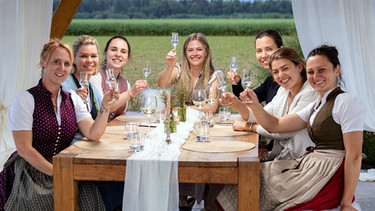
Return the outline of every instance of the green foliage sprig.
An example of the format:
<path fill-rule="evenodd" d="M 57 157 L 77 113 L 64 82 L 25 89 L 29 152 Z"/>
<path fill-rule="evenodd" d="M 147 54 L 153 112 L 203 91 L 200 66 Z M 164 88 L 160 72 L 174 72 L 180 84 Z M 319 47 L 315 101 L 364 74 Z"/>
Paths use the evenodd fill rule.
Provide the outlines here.
<path fill-rule="evenodd" d="M 171 93 L 171 109 L 173 109 L 173 107 L 183 107 L 187 98 L 187 88 L 182 85 L 182 83 L 177 82 L 162 91 L 160 96 L 164 103 L 166 104 L 167 102 L 168 93 Z"/>

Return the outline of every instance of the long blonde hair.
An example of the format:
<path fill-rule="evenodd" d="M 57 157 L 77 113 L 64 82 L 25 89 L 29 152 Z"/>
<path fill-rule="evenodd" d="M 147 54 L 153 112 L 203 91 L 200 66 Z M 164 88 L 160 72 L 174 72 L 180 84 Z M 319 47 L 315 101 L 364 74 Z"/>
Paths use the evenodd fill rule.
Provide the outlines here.
<path fill-rule="evenodd" d="M 207 54 L 202 68 L 202 72 L 201 79 L 205 85 L 207 84 L 212 74 L 214 73 L 215 69 L 212 63 L 212 59 L 210 47 L 206 38 L 203 34 L 199 33 L 191 33 L 187 38 L 184 43 L 182 55 L 181 74 L 180 78 L 179 79 L 179 83 L 181 83 L 185 87 L 189 94 L 189 97 L 192 93 L 193 89 L 191 81 L 192 79 L 192 73 L 190 69 L 190 64 L 189 64 L 186 52 L 187 47 L 190 42 L 196 40 L 200 42 L 204 47 Z"/>

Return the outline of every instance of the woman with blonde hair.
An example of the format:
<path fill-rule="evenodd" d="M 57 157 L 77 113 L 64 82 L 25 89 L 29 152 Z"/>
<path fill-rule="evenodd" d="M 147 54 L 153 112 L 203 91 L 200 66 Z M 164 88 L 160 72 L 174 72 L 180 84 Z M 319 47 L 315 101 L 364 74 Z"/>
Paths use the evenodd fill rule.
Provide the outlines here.
<path fill-rule="evenodd" d="M 70 73 L 74 58 L 71 48 L 65 43 L 57 39 L 53 39 L 44 45 L 40 58 L 40 64 L 42 71 L 42 77 L 37 85 L 27 90 L 20 92 L 15 98 L 9 111 L 9 121 L 15 144 L 16 150 L 7 161 L 3 170 L 0 174 L 0 210 L 53 210 L 53 170 L 52 157 L 70 146 L 78 128 L 87 139 L 95 142 L 99 140 L 104 133 L 106 127 L 110 109 L 113 105 L 112 99 L 118 99 L 118 92 L 112 89 L 105 94 L 101 103 L 99 111 L 95 120 L 91 116 L 81 98 L 74 92 L 66 92 L 61 89 L 61 85 L 66 79 Z M 80 210 L 105 210 L 104 204 L 95 184 L 91 182 L 79 182 L 79 200 Z"/>
<path fill-rule="evenodd" d="M 192 33 L 186 39 L 183 46 L 181 67 L 177 62 L 176 50 L 171 50 L 166 57 L 167 66 L 160 74 L 157 81 L 158 82 L 158 86 L 162 88 L 167 87 L 178 82 L 187 90 L 187 94 L 186 105 L 192 105 L 192 94 L 194 89 L 206 89 L 208 86 L 217 88 L 217 82 L 215 73 L 215 69 L 212 63 L 212 53 L 208 41 L 204 35 L 200 33 Z M 215 113 L 218 107 L 218 101 L 216 100 L 212 105 L 212 112 Z M 207 104 L 202 107 L 202 112 L 208 112 L 211 107 Z M 212 93 L 207 94 L 210 96 L 214 95 L 214 89 L 210 89 Z M 196 109 L 195 105 L 190 107 Z"/>

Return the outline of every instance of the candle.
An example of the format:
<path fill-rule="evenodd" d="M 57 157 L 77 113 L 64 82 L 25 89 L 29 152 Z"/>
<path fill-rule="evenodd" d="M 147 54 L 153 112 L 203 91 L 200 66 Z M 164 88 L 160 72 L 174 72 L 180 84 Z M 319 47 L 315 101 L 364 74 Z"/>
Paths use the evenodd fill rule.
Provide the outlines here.
<path fill-rule="evenodd" d="M 170 117 L 171 109 L 171 93 L 169 92 L 167 96 L 166 109 L 166 116 L 169 117 Z"/>

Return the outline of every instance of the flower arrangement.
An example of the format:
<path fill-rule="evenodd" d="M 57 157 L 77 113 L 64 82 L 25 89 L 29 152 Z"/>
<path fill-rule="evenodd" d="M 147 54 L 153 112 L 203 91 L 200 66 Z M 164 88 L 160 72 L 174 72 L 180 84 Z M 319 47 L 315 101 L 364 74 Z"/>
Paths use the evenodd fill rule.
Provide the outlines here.
<path fill-rule="evenodd" d="M 186 121 L 186 108 L 185 103 L 187 96 L 187 88 L 185 87 L 180 83 L 176 82 L 176 83 L 172 85 L 169 89 L 165 90 L 163 90 L 161 94 L 161 98 L 165 104 L 166 106 L 168 103 L 168 95 L 170 95 L 170 99 L 169 106 L 170 104 L 172 111 L 174 107 L 178 107 L 178 111 L 179 121 L 184 122 Z M 173 114 L 172 117 L 173 119 Z"/>

